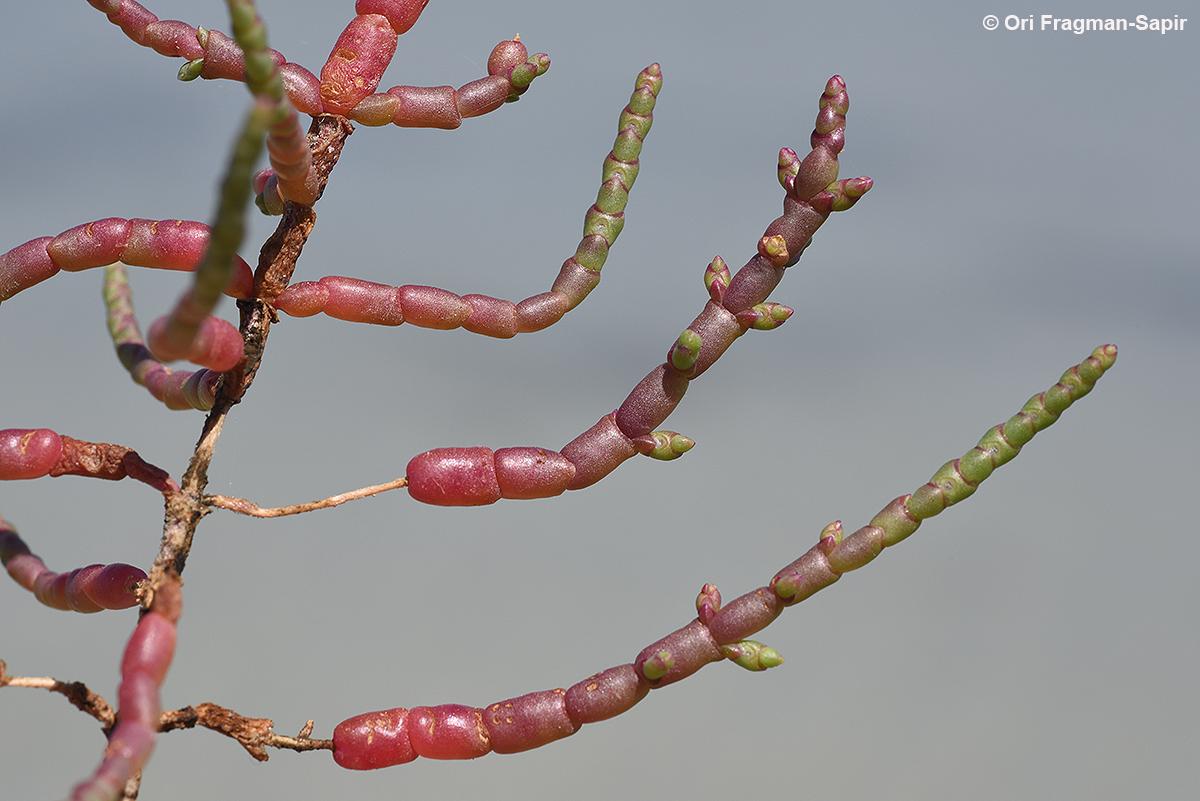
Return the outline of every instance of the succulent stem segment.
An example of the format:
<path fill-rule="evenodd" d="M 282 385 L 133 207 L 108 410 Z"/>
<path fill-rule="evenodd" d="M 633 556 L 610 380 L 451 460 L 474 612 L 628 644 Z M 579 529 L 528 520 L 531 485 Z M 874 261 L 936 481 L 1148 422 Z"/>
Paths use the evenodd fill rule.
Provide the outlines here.
<path fill-rule="evenodd" d="M 939 469 L 928 484 L 891 502 L 866 526 L 843 538 L 840 520 L 824 528 L 815 547 L 777 573 L 768 584 L 722 605 L 721 595 L 713 585 L 705 585 L 696 601 L 697 619 L 643 649 L 632 663 L 605 670 L 567 688 L 536 692 L 477 708 L 453 704 L 431 707 L 397 708 L 355 716 L 337 725 L 333 737 L 335 762 L 346 768 L 364 770 L 406 763 L 420 756 L 437 759 L 474 759 L 489 752 L 512 753 L 536 748 L 575 733 L 583 724 L 611 718 L 631 708 L 652 690 L 686 678 L 711 662 L 727 659 L 753 672 L 780 665 L 784 659 L 777 651 L 749 638 L 766 627 L 784 610 L 838 580 L 843 573 L 865 565 L 886 547 L 911 535 L 922 521 L 971 494 L 993 470 L 1011 459 L 1039 431 L 1052 424 L 1067 407 L 1089 392 L 1118 356 L 1115 345 L 1103 345 L 1080 364 L 1068 370 L 1052 388 L 1031 398 L 1015 416 L 988 431 L 973 450 Z"/>
<path fill-rule="evenodd" d="M 275 308 L 291 316 L 306 317 L 321 313 L 347 321 L 396 326 L 406 323 L 422 327 L 447 330 L 461 327 L 476 334 L 506 338 L 547 328 L 573 309 L 598 285 L 603 265 L 624 224 L 624 210 L 639 167 L 640 150 L 653 122 L 653 108 L 662 83 L 661 69 L 654 63 L 639 74 L 629 103 L 621 114 L 616 142 L 604 162 L 598 198 L 585 214 L 583 237 L 574 255 L 565 261 L 549 292 L 537 294 L 518 303 L 478 294 L 461 296 L 443 289 L 419 285 L 392 286 L 341 276 L 327 276 L 319 280 L 293 283 L 275 299 Z"/>
<path fill-rule="evenodd" d="M 719 255 L 707 266 L 703 279 L 710 298 L 703 310 L 668 349 L 666 361 L 652 370 L 632 391 L 620 406 L 558 451 L 538 451 L 548 455 L 545 466 L 529 465 L 525 472 L 528 497 L 545 497 L 593 485 L 637 452 L 660 458 L 676 458 L 695 443 L 674 432 L 656 431 L 682 399 L 691 380 L 702 374 L 747 330 L 774 330 L 793 314 L 792 308 L 765 300 L 831 212 L 850 206 L 873 185 L 868 177 L 837 181 L 837 156 L 844 142 L 845 113 L 850 103 L 841 77 L 830 78 L 821 97 L 810 153 L 802 162 L 792 150 L 781 151 L 779 175 L 786 192 L 783 215 L 772 222 L 758 243 L 758 254 L 733 276 Z M 641 74 L 629 107 L 623 112 L 617 142 L 605 163 L 604 184 L 585 221 L 585 237 L 576 254 L 564 264 L 554 290 L 573 288 L 558 305 L 571 308 L 599 281 L 599 267 L 624 222 L 622 212 L 637 171 L 637 157 L 652 120 L 650 112 L 662 78 L 656 64 Z M 428 327 L 470 327 L 474 304 L 430 287 L 386 287 L 344 278 L 328 278 L 309 286 L 295 285 L 277 307 L 303 315 L 325 311 L 341 318 L 396 325 L 404 321 L 409 305 L 421 309 L 420 317 Z M 408 465 L 409 492 L 416 500 L 443 505 L 481 505 L 516 496 L 503 492 L 488 448 L 431 450 L 414 458 Z M 572 467 L 570 478 L 558 460 L 563 459 Z M 430 297 L 426 306 L 418 307 L 417 298 Z M 522 330 L 519 304 L 516 330 Z"/>
<path fill-rule="evenodd" d="M 138 604 L 138 589 L 147 578 L 143 570 L 126 564 L 92 565 L 62 573 L 51 572 L 39 557 L 31 553 L 28 547 L 9 523 L 0 516 L 0 562 L 19 585 L 33 593 L 38 601 L 53 608 L 91 614 L 106 609 L 126 609 Z"/>

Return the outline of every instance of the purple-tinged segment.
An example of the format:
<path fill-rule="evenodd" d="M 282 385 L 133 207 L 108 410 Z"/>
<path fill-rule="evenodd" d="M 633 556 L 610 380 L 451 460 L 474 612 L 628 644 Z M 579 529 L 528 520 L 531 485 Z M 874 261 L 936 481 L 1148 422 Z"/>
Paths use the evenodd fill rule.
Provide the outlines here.
<path fill-rule="evenodd" d="M 492 76 L 503 76 L 506 80 L 510 72 L 517 66 L 526 62 L 528 55 L 527 47 L 519 41 L 519 36 L 511 40 L 502 41 L 493 48 L 487 63 L 488 74 Z"/>
<path fill-rule="evenodd" d="M 582 239 L 574 256 L 564 262 L 552 286 L 551 291 L 565 296 L 574 309 L 600 282 L 600 270 L 608 255 L 608 244 L 599 236 L 587 236 Z"/>
<path fill-rule="evenodd" d="M 566 709 L 572 721 L 579 725 L 606 720 L 628 711 L 649 692 L 650 686 L 638 674 L 633 664 L 626 664 L 602 671 L 568 688 L 565 694 Z"/>
<path fill-rule="evenodd" d="M 618 427 L 625 436 L 631 438 L 644 436 L 655 430 L 670 414 L 684 397 L 689 383 L 688 379 L 671 369 L 664 363 L 654 368 L 631 392 L 616 412 L 615 419 Z"/>
<path fill-rule="evenodd" d="M 511 88 L 507 77 L 495 75 L 489 76 L 472 81 L 459 88 L 455 93 L 455 102 L 458 113 L 464 119 L 485 114 L 497 109 L 507 101 Z"/>
<path fill-rule="evenodd" d="M 780 599 L 784 606 L 790 606 L 800 602 L 839 579 L 841 575 L 832 569 L 821 543 L 817 544 L 798 559 L 781 570 L 772 578 L 769 586 Z"/>
<path fill-rule="evenodd" d="M 501 448 L 494 453 L 495 475 L 502 497 L 509 499 L 533 499 L 557 496 L 567 489 L 576 472 L 575 465 L 560 453 L 536 447 Z"/>
<path fill-rule="evenodd" d="M 725 658 L 723 653 L 707 627 L 697 619 L 686 626 L 672 633 L 643 649 L 634 662 L 635 669 L 644 676 L 651 687 L 660 687 L 683 679 L 691 675 L 707 664 Z"/>
<path fill-rule="evenodd" d="M 64 270 L 73 272 L 106 265 L 120 261 L 129 237 L 129 220 L 117 218 L 106 218 L 74 227 L 56 236 L 45 248 L 53 260 Z"/>
<path fill-rule="evenodd" d="M 528 333 L 538 331 L 550 326 L 562 318 L 571 307 L 571 302 L 566 296 L 554 291 L 550 291 L 533 296 L 524 300 L 517 304 L 518 330 L 523 333 Z"/>
<path fill-rule="evenodd" d="M 884 531 L 880 528 L 868 525 L 845 537 L 828 553 L 828 561 L 830 569 L 838 573 L 844 573 L 864 566 L 881 553 L 884 547 Z"/>
<path fill-rule="evenodd" d="M 769 587 L 762 587 L 732 600 L 720 609 L 707 624 L 715 642 L 721 645 L 742 641 L 765 628 L 783 612 L 784 604 L 776 593 Z"/>
<path fill-rule="evenodd" d="M 599 481 L 614 470 L 625 460 L 635 455 L 637 451 L 630 439 L 622 433 L 616 422 L 614 412 L 605 416 L 593 426 L 563 447 L 561 453 L 576 466 L 576 473 L 568 488 L 574 490 L 581 489 Z"/>
<path fill-rule="evenodd" d="M 143 615 L 128 643 L 121 662 L 121 672 L 124 677 L 136 673 L 144 673 L 152 678 L 157 685 L 161 685 L 168 671 L 173 658 L 176 642 L 176 625 L 163 614 L 153 610 Z"/>
<path fill-rule="evenodd" d="M 563 688 L 531 693 L 515 698 L 491 704 L 483 709 L 483 722 L 487 729 L 492 750 L 501 754 L 515 753 L 539 747 L 575 733 L 581 726 L 568 716 Z"/>
<path fill-rule="evenodd" d="M 443 330 L 458 328 L 468 319 L 472 312 L 472 305 L 456 294 L 436 287 L 416 285 L 405 285 L 397 288 L 405 322 L 421 327 Z"/>
<path fill-rule="evenodd" d="M 693 365 L 683 372 L 686 377 L 693 378 L 700 376 L 713 364 L 746 329 L 741 326 L 734 314 L 719 304 L 710 300 L 699 315 L 690 323 L 687 330 L 698 336 L 701 343 Z M 673 343 L 672 351 L 677 343 Z"/>
<path fill-rule="evenodd" d="M 20 292 L 33 286 L 57 274 L 61 268 L 46 251 L 53 237 L 42 237 L 22 244 L 0 256 L 0 302 L 8 300 Z"/>
<path fill-rule="evenodd" d="M 461 297 L 470 305 L 470 314 L 462 324 L 463 328 L 473 333 L 500 338 L 510 338 L 517 335 L 519 328 L 516 304 L 510 301 L 477 294 L 471 294 Z"/>
<path fill-rule="evenodd" d="M 405 320 L 401 298 L 400 288 L 354 278 L 338 276 L 325 276 L 317 282 L 325 289 L 327 296 L 323 311 L 329 316 L 348 321 L 394 326 L 402 324 Z"/>
<path fill-rule="evenodd" d="M 241 361 L 243 354 L 243 340 L 237 328 L 225 320 L 211 316 L 206 316 L 196 331 L 195 338 L 189 342 L 185 341 L 182 348 L 170 335 L 171 317 L 165 316 L 154 321 L 147 334 L 146 343 L 154 356 L 164 362 L 184 359 L 201 366 L 220 372 L 229 370 Z"/>
<path fill-rule="evenodd" d="M 330 291 L 318 281 L 304 281 L 289 285 L 274 301 L 275 308 L 293 317 L 309 317 L 323 312 L 328 301 Z"/>
<path fill-rule="evenodd" d="M 371 14 L 377 14 L 385 17 L 396 34 L 401 35 L 408 31 L 417 21 L 429 0 L 356 0 L 355 6 L 356 14 L 362 15 Z"/>
<path fill-rule="evenodd" d="M 392 123 L 401 127 L 414 127 L 452 129 L 458 128 L 462 122 L 454 100 L 455 89 L 450 86 L 427 87 L 405 86 L 398 86 L 387 89 L 387 94 L 398 98 L 399 104 L 392 118 Z"/>
<path fill-rule="evenodd" d="M 163 220 L 129 219 L 128 224 L 128 237 L 119 260 L 128 265 L 185 271 L 195 271 L 203 258 L 210 238 L 210 227 L 204 223 L 182 220 Z"/>
<path fill-rule="evenodd" d="M 397 35 L 386 17 L 378 14 L 359 14 L 347 26 L 341 34 L 321 71 L 319 91 L 325 112 L 345 115 L 366 97 L 374 92 L 394 54 L 397 42 Z"/>

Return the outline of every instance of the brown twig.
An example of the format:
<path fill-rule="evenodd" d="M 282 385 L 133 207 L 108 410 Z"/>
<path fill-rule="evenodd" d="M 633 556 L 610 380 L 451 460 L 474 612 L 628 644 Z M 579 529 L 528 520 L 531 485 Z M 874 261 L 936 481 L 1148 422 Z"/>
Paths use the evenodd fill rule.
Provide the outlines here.
<path fill-rule="evenodd" d="M 220 495 L 204 495 L 202 501 L 211 506 L 250 516 L 262 518 L 281 517 L 321 509 L 334 507 L 350 501 L 373 496 L 386 491 L 406 487 L 408 482 L 405 476 L 386 483 L 365 487 L 337 495 L 321 500 L 275 508 L 263 508 L 245 499 Z"/>
<path fill-rule="evenodd" d="M 321 750 L 333 750 L 333 740 L 312 740 L 307 735 L 312 731 L 312 721 L 308 722 L 296 738 L 272 733 L 273 720 L 248 718 L 212 703 L 204 703 L 197 706 L 164 712 L 160 724 L 160 732 L 199 726 L 213 730 L 235 739 L 258 761 L 267 761 L 269 757 L 266 747 L 285 748 L 298 751 Z"/>
<path fill-rule="evenodd" d="M 8 676 L 6 662 L 0 659 L 0 686 L 39 688 L 64 695 L 74 706 L 87 713 L 102 723 L 106 734 L 110 732 L 115 724 L 115 713 L 112 707 L 100 696 L 92 691 L 83 682 L 64 682 L 48 677 L 30 677 Z"/>
<path fill-rule="evenodd" d="M 301 251 L 315 223 L 313 208 L 290 203 L 275 233 L 262 247 L 255 279 L 255 297 L 239 301 L 245 357 L 241 364 L 224 374 L 218 387 L 216 401 L 205 421 L 204 428 L 188 468 L 183 477 L 181 491 L 167 495 L 164 534 L 160 552 L 150 573 L 150 586 L 155 589 L 170 575 L 182 575 L 198 523 L 210 510 L 201 497 L 207 482 L 207 473 L 226 415 L 248 389 L 258 369 L 275 312 L 271 302 L 288 284 Z M 345 118 L 322 115 L 314 119 L 308 135 L 322 193 L 347 137 L 354 129 Z"/>

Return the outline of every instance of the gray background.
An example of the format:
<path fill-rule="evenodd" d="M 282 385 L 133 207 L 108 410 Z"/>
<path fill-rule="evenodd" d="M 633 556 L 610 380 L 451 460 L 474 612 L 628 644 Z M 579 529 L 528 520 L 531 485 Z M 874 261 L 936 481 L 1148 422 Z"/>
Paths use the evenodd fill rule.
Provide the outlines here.
<path fill-rule="evenodd" d="M 229 419 L 209 489 L 277 506 L 395 478 L 412 455 L 438 445 L 561 446 L 620 403 L 704 303 L 702 269 L 716 253 L 740 267 L 781 205 L 774 164 L 779 146 L 805 151 L 822 85 L 835 72 L 847 78 L 852 104 L 842 176 L 872 175 L 876 187 L 853 211 L 833 217 L 773 297 L 798 311 L 779 332 L 746 335 L 692 390 L 668 424 L 700 444 L 672 465 L 633 459 L 596 487 L 550 500 L 450 510 L 421 506 L 401 492 L 298 518 L 260 522 L 217 512 L 202 524 L 188 568 L 178 655 L 162 695 L 168 708 L 212 700 L 294 734 L 309 717 L 323 737 L 343 718 L 372 709 L 453 702 L 477 705 L 581 680 L 689 621 L 699 586 L 712 581 L 730 598 L 761 585 L 837 518 L 852 531 L 1106 341 L 1120 344 L 1121 358 L 1096 391 L 972 497 L 869 566 L 788 613 L 760 636 L 789 659 L 764 675 L 721 664 L 652 696 L 629 713 L 537 751 L 454 765 L 427 760 L 370 774 L 343 772 L 324 754 L 277 753 L 260 766 L 231 741 L 204 730 L 161 737 L 141 795 L 149 799 L 619 798 L 758 794 L 834 798 L 1193 798 L 1200 784 L 1195 513 L 1197 237 L 1197 18 L 1173 34 L 985 31 L 982 16 L 1187 16 L 1185 3 L 930 3 L 915 11 L 878 3 L 585 3 L 539 0 L 510 4 L 435 0 L 401 45 L 384 84 L 462 84 L 482 75 L 491 46 L 515 33 L 554 62 L 522 101 L 452 132 L 359 128 L 339 164 L 296 278 L 337 274 L 519 299 L 545 290 L 574 245 L 637 70 L 659 60 L 666 80 L 622 235 L 591 298 L 551 330 L 502 342 L 468 334 L 284 318 L 250 397 Z M 207 219 L 233 127 L 248 105 L 241 85 L 173 80 L 178 63 L 134 45 L 86 3 L 13 4 L 0 31 L 4 147 L 0 152 L 0 249 L 104 216 Z M 202 421 L 199 413 L 165 412 L 121 372 L 103 331 L 99 272 L 61 275 L 2 306 L 0 423 L 125 444 L 179 476 Z M 54 570 L 117 560 L 148 566 L 157 549 L 162 507 L 147 487 L 63 477 L 0 487 L 0 510 Z M 42 608 L 10 581 L 0 583 L 0 654 L 13 673 L 81 680 L 111 698 L 133 611 L 85 617 Z M 95 768 L 104 744 L 94 722 L 42 691 L 0 691 L 0 760 L 5 798 L 55 799 Z M 351 2 L 262 0 L 273 46 L 316 72 L 352 11 Z M 187 283 L 177 274 L 135 270 L 135 296 L 144 326 L 164 311 Z M 222 3 L 158 1 L 157 15 L 228 31 Z M 242 253 L 250 259 L 275 222 L 258 218 Z"/>

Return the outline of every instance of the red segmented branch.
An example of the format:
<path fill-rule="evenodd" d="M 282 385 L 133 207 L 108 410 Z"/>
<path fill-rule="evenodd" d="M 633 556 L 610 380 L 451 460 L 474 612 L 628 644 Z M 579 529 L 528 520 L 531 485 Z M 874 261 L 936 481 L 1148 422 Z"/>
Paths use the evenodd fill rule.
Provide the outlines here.
<path fill-rule="evenodd" d="M 172 661 L 176 643 L 176 625 L 182 608 L 178 579 L 165 583 L 157 589 L 148 611 L 141 618 L 127 645 L 121 664 L 121 682 L 118 689 L 118 722 L 110 735 L 103 759 L 93 776 L 73 788 L 71 801 L 120 797 L 126 782 L 141 770 L 152 753 L 161 715 L 160 689 Z"/>
<path fill-rule="evenodd" d="M 19 292 L 53 276 L 61 270 L 75 272 L 120 262 L 132 266 L 184 271 L 195 271 L 202 260 L 210 238 L 211 226 L 196 221 L 106 218 L 71 228 L 55 237 L 44 237 L 32 240 L 0 255 L 0 302 L 7 301 Z M 253 285 L 253 276 L 248 264 L 235 255 L 232 277 L 224 293 L 236 298 L 250 297 Z"/>
<path fill-rule="evenodd" d="M 355 11 L 358 15 L 377 14 L 386 17 L 391 27 L 398 36 L 407 32 L 416 22 L 430 0 L 356 0 Z"/>
<path fill-rule="evenodd" d="M 243 354 L 243 341 L 238 329 L 225 320 L 209 315 L 202 315 L 199 324 L 198 335 L 190 341 L 181 342 L 173 341 L 169 335 L 169 316 L 161 317 L 154 322 L 149 330 L 147 342 L 150 351 L 156 358 L 167 361 L 183 359 L 210 369 L 218 373 L 231 369 L 241 361 Z M 181 302 L 181 306 L 187 303 L 190 293 Z"/>
<path fill-rule="evenodd" d="M 108 328 L 119 359 L 136 383 L 147 388 L 153 397 L 171 409 L 211 409 L 215 401 L 216 386 L 221 374 L 209 369 L 194 371 L 173 371 L 156 358 L 146 346 L 134 314 L 131 294 L 124 265 L 109 265 L 105 271 L 104 296 L 108 312 L 107 316 Z"/>
<path fill-rule="evenodd" d="M 0 516 L 0 562 L 19 585 L 32 592 L 38 601 L 55 609 L 92 613 L 107 609 L 124 609 L 138 604 L 137 589 L 147 577 L 143 570 L 126 564 L 92 565 L 62 573 L 51 572 L 39 557 L 33 554 L 11 525 Z"/>
<path fill-rule="evenodd" d="M 850 205 L 871 187 L 870 178 L 837 181 L 837 153 L 841 148 L 848 99 L 841 78 L 835 75 L 826 85 L 813 137 L 814 149 L 802 163 L 790 150 L 780 155 L 780 177 L 786 188 L 783 215 L 772 223 L 758 243 L 758 254 L 733 276 L 719 256 L 708 265 L 703 276 L 710 300 L 668 351 L 666 361 L 653 369 L 629 394 L 620 407 L 563 447 L 561 453 L 576 469 L 566 488 L 581 489 L 597 482 L 638 451 L 668 459 L 691 447 L 691 440 L 656 431 L 681 401 L 691 380 L 704 373 L 747 329 L 771 330 L 785 322 L 794 311 L 765 299 L 831 212 Z M 433 458 L 425 453 L 415 461 L 422 471 L 410 475 L 410 494 L 420 501 L 449 505 L 474 505 L 494 502 L 506 496 L 497 490 L 495 480 L 481 461 L 440 460 L 436 471 L 424 472 Z M 303 288 L 287 301 L 311 314 L 321 309 L 321 288 Z M 376 303 L 371 309 L 400 309 L 400 304 Z M 621 137 L 610 158 L 620 158 Z M 615 230 L 619 230 L 620 216 L 610 215 Z M 588 214 L 604 212 L 599 202 Z M 603 229 L 606 221 L 598 217 L 596 225 Z M 373 294 L 382 299 L 387 287 Z M 451 474 L 455 469 L 463 471 L 456 479 Z M 325 304 L 334 295 L 327 290 Z M 487 449 L 462 449 L 480 453 Z"/>
<path fill-rule="evenodd" d="M 275 300 L 275 308 L 292 316 L 305 317 L 320 313 L 350 321 L 397 326 L 407 321 L 418 326 L 442 329 L 463 328 L 474 333 L 501 338 L 544 329 L 558 321 L 585 298 L 600 282 L 600 271 L 623 226 L 625 205 L 639 168 L 638 157 L 653 120 L 653 110 L 663 79 L 656 63 L 639 73 L 631 99 L 619 118 L 617 138 L 602 167 L 602 183 L 595 202 L 585 213 L 583 236 L 574 255 L 564 261 L 550 291 L 534 295 L 518 303 L 478 294 L 461 296 L 435 287 L 409 285 L 397 287 L 341 276 L 327 276 L 315 282 L 299 282 L 288 287 Z M 496 47 L 488 69 L 503 70 L 515 59 L 524 56 L 524 47 L 514 40 Z M 256 179 L 256 189 L 266 180 L 261 172 Z"/>
<path fill-rule="evenodd" d="M 234 39 L 218 31 L 199 28 L 177 20 L 159 20 L 155 15 L 133 0 L 87 0 L 91 5 L 104 13 L 135 43 L 151 48 L 163 55 L 190 59 L 179 71 L 181 81 L 197 78 L 245 81 L 245 62 L 243 52 Z M 304 67 L 287 61 L 283 55 L 272 49 L 266 53 L 279 70 L 286 94 L 293 105 L 304 113 L 315 115 L 322 112 L 318 78 Z"/>
<path fill-rule="evenodd" d="M 382 126 L 390 123 L 402 127 L 456 129 L 464 119 L 490 113 L 505 103 L 515 101 L 526 91 L 533 80 L 547 71 L 551 61 L 545 52 L 529 56 L 519 37 L 498 44 L 488 57 L 488 76 L 468 83 L 457 89 L 451 86 L 421 87 L 404 85 L 391 87 L 384 93 L 363 95 L 346 114 L 350 119 L 368 126 Z"/>
<path fill-rule="evenodd" d="M 823 529 L 815 546 L 775 574 L 768 585 L 742 595 L 723 607 L 720 593 L 711 583 L 704 586 L 695 601 L 697 619 L 642 649 L 633 663 L 605 671 L 568 688 L 536 692 L 480 708 L 452 704 L 368 713 L 345 720 L 333 730 L 334 760 L 345 768 L 366 770 L 406 763 L 420 756 L 441 759 L 472 759 L 490 752 L 511 753 L 538 747 L 573 734 L 585 723 L 602 720 L 628 710 L 651 690 L 689 677 L 709 663 L 728 659 L 752 671 L 774 667 L 784 660 L 773 650 L 748 638 L 772 623 L 782 612 L 875 558 L 881 551 L 913 534 L 922 521 L 970 495 L 995 469 L 1010 460 L 1039 431 L 1051 425 L 1068 406 L 1088 393 L 1117 357 L 1116 346 L 1106 345 L 1096 348 L 1088 359 L 1065 372 L 1054 387 L 1031 398 L 1017 415 L 988 431 L 973 450 L 941 467 L 917 492 L 896 498 L 875 515 L 868 525 L 845 537 L 840 520 Z M 437 480 L 452 482 L 466 475 L 487 474 L 488 449 L 460 449 L 464 454 L 479 457 L 467 472 L 451 470 Z"/>
<path fill-rule="evenodd" d="M 407 465 L 406 474 L 410 495 L 417 500 L 435 505 L 466 506 L 492 504 L 501 498 L 528 499 L 554 497 L 567 489 L 576 473 L 576 466 L 562 454 L 545 449 L 529 447 L 506 448 L 495 451 L 485 447 L 468 448 L 444 448 L 428 451 L 413 458 Z"/>
<path fill-rule="evenodd" d="M 82 441 L 44 429 L 7 429 L 0 431 L 0 480 L 15 480 L 74 475 L 112 480 L 118 480 L 129 477 L 147 484 L 164 493 L 178 491 L 179 487 L 166 472 L 144 461 L 136 452 L 124 446 Z"/>
<path fill-rule="evenodd" d="M 408 323 L 420 327 L 447 330 L 462 327 L 471 332 L 501 338 L 510 338 L 518 333 L 539 331 L 560 319 L 571 306 L 568 296 L 554 291 L 533 296 L 517 303 L 481 295 L 460 296 L 446 290 L 428 286 L 408 285 L 396 287 L 344 276 L 327 276 L 317 281 L 298 282 L 289 286 L 275 300 L 275 308 L 295 317 L 306 317 L 321 313 L 347 321 L 392 326 Z"/>
<path fill-rule="evenodd" d="M 381 15 L 360 13 L 347 26 L 341 34 L 321 72 L 320 94 L 325 112 L 346 116 L 360 101 L 375 91 L 394 54 L 398 36 L 387 18 Z"/>
<path fill-rule="evenodd" d="M 133 0 L 88 0 L 89 4 L 107 15 L 112 23 L 119 26 L 126 35 L 137 44 L 154 49 L 159 54 L 169 56 L 179 56 L 190 59 L 200 58 L 204 53 L 204 49 L 197 37 L 197 28 L 176 20 L 160 21 L 155 15 Z"/>

